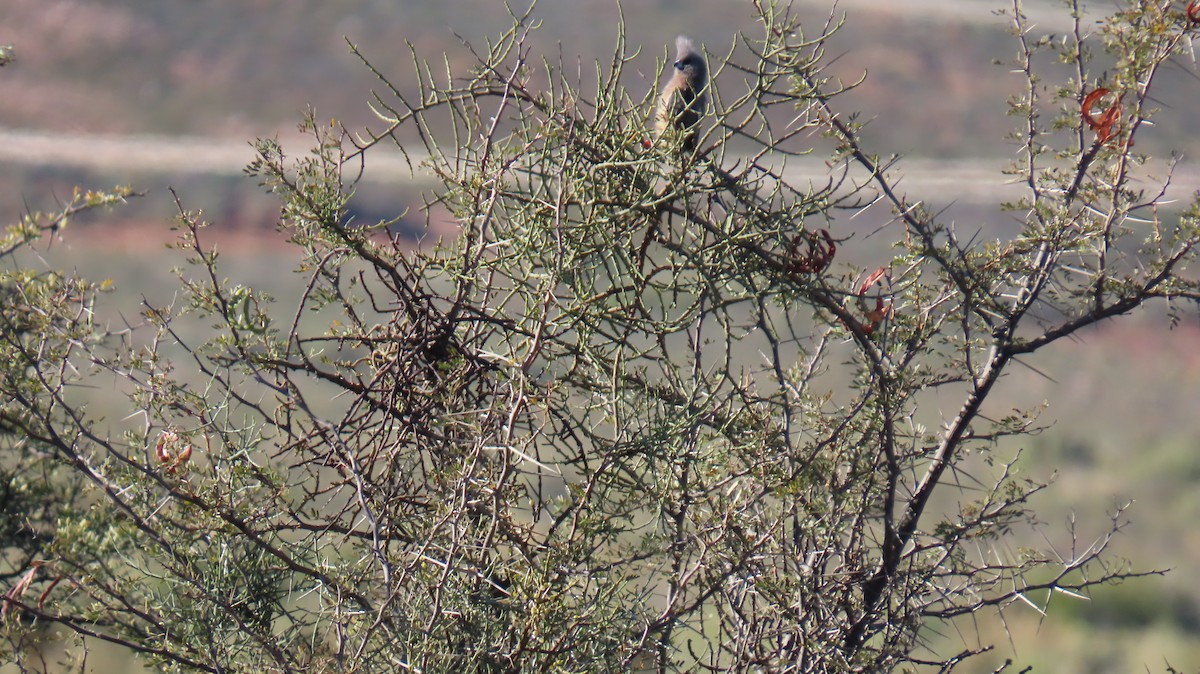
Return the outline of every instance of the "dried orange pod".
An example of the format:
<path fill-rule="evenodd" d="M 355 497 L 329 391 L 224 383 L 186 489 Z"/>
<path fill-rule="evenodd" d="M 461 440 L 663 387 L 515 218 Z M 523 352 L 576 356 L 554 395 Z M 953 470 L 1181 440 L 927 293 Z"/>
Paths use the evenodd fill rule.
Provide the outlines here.
<path fill-rule="evenodd" d="M 160 434 L 155 447 L 155 455 L 161 463 L 169 463 L 173 458 L 168 448 L 168 444 L 176 441 L 177 437 L 175 433 L 170 431 L 164 431 Z"/>
<path fill-rule="evenodd" d="M 879 281 L 886 272 L 887 268 L 886 266 L 881 266 L 867 277 L 861 284 L 856 294 L 861 296 L 866 293 L 866 291 L 878 281 Z"/>
<path fill-rule="evenodd" d="M 23 577 L 19 580 L 3 595 L 3 599 L 0 603 L 0 618 L 5 617 L 15 604 L 15 602 L 22 602 L 25 593 L 31 585 L 43 561 L 38 560 L 33 562 L 30 569 L 25 573 Z"/>
<path fill-rule="evenodd" d="M 1081 113 L 1083 121 L 1093 130 L 1097 130 L 1101 126 L 1101 122 L 1092 116 L 1092 111 L 1101 98 L 1110 93 L 1107 88 L 1100 87 L 1093 90 L 1083 99 Z M 1107 115 L 1107 109 L 1104 114 Z"/>
<path fill-rule="evenodd" d="M 1098 116 L 1093 113 L 1101 99 L 1112 92 L 1106 88 L 1100 87 L 1091 92 L 1084 98 L 1081 108 L 1081 117 L 1090 129 L 1096 132 L 1098 141 L 1102 144 L 1116 137 L 1120 131 L 1119 123 L 1122 111 L 1121 96 L 1117 96 L 1111 105 L 1104 109 Z"/>

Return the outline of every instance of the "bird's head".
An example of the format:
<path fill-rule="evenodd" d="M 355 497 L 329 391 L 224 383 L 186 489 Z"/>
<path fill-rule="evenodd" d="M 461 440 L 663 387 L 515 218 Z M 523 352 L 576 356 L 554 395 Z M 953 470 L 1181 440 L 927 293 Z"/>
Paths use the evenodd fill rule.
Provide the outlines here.
<path fill-rule="evenodd" d="M 679 36 L 676 41 L 676 59 L 673 64 L 674 68 L 690 80 L 694 81 L 705 76 L 706 68 L 703 58 L 690 39 L 684 36 Z"/>

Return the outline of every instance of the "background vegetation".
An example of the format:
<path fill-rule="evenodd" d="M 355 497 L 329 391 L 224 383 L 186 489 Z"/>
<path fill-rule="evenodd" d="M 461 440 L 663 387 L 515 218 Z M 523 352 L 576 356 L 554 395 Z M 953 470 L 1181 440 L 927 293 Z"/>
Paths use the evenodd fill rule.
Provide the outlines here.
<path fill-rule="evenodd" d="M 347 54 L 341 34 L 351 35 L 384 70 L 406 58 L 395 46 L 407 37 L 425 53 L 453 50 L 449 29 L 420 29 L 416 25 L 449 26 L 481 36 L 504 20 L 494 6 L 445 3 L 426 9 L 352 3 L 226 3 L 220 9 L 188 3 L 45 3 L 7 2 L 0 25 L 30 26 L 25 43 L 1 36 L 21 47 L 20 67 L 5 69 L 3 125 L 72 131 L 215 134 L 243 139 L 291 127 L 306 102 L 352 125 L 367 124 L 368 75 Z M 1191 354 L 1197 330 L 1188 318 L 1173 334 L 1160 331 L 1162 316 L 1150 313 L 1120 326 L 1086 334 L 1078 344 L 1060 345 L 1012 384 L 1014 407 L 1052 398 L 1058 424 L 1041 434 L 1023 453 L 1021 467 L 1039 478 L 1059 472 L 1057 487 L 1034 506 L 1044 521 L 1058 525 L 1073 511 L 1097 533 L 1108 523 L 1099 513 L 1134 498 L 1133 522 L 1115 549 L 1151 567 L 1174 566 L 1181 572 L 1100 592 L 1088 603 L 1057 602 L 1045 620 L 1017 605 L 1008 614 L 1022 662 L 1046 657 L 1054 671 L 1066 671 L 1064 660 L 1084 671 L 1128 671 L 1140 665 L 1157 668 L 1164 657 L 1181 667 L 1196 667 L 1197 600 L 1187 572 L 1200 558 L 1200 538 L 1193 523 L 1199 506 L 1187 489 L 1200 469 L 1194 449 L 1197 362 Z M 872 77 L 843 103 L 880 119 L 866 128 L 874 147 L 936 157 L 1001 157 L 1014 149 L 1004 139 L 1003 97 L 1017 88 L 1005 69 L 990 63 L 1015 53 L 1003 22 L 948 23 L 919 10 L 881 11 L 858 11 L 833 44 L 846 52 L 835 67 L 848 75 L 868 69 Z M 165 294 L 166 285 L 142 260 L 180 258 L 151 245 L 126 253 L 73 243 L 70 236 L 39 255 L 101 278 L 113 277 L 123 292 Z M 726 31 L 745 17 L 732 2 L 683 12 L 664 3 L 633 24 L 630 41 L 648 46 L 642 74 L 647 89 L 653 89 L 653 62 L 666 39 L 654 32 L 661 26 L 696 34 L 714 52 L 728 39 Z M 612 32 L 594 28 L 613 23 L 610 3 L 543 8 L 548 23 L 534 43 L 543 50 L 562 34 L 587 62 L 610 45 Z M 1180 58 L 1167 73 L 1162 121 L 1138 148 L 1157 154 L 1192 151 L 1195 106 L 1187 104 L 1190 63 Z M 273 222 L 272 211 L 243 187 L 222 187 L 224 179 L 176 178 L 188 202 L 218 213 L 217 226 L 233 229 Z M 4 204 L 45 204 L 70 193 L 70 185 L 127 176 L 15 172 L 10 167 Z M 246 258 L 246 283 L 287 293 L 287 276 L 269 270 L 263 259 L 292 263 L 285 253 L 235 237 L 224 259 Z M 989 238 L 1012 230 L 1012 220 L 986 207 L 959 201 L 949 215 L 985 227 Z M 142 203 L 168 204 L 164 191 L 157 189 Z M 144 221 L 163 211 L 134 203 Z M 864 267 L 873 260 L 869 240 L 860 250 Z M 859 225 L 869 232 L 877 222 L 864 217 Z M 72 222 L 72 236 L 90 222 Z M 266 51 L 263 44 L 284 44 L 283 50 Z M 470 26 L 458 25 L 462 15 L 474 18 Z"/>

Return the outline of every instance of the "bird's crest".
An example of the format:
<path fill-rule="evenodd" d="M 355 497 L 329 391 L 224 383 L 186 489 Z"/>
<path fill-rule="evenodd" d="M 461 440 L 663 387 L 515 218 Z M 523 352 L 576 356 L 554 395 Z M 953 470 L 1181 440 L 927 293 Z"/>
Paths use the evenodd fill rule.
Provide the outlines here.
<path fill-rule="evenodd" d="M 690 55 L 699 55 L 691 39 L 683 35 L 681 35 L 676 38 L 676 46 L 677 60 L 681 60 Z"/>

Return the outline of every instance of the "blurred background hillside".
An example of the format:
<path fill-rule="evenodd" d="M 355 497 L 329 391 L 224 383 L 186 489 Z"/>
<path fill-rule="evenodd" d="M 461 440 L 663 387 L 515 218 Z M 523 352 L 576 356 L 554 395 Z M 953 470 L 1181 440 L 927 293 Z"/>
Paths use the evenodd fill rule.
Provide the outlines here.
<path fill-rule="evenodd" d="M 286 296 L 293 257 L 273 230 L 278 203 L 242 174 L 254 138 L 279 136 L 294 154 L 306 148 L 295 129 L 307 107 L 354 130 L 377 124 L 367 104 L 379 81 L 349 52 L 348 39 L 403 91 L 411 85 L 410 42 L 419 55 L 462 73 L 472 60 L 459 38 L 478 44 L 510 23 L 502 3 L 493 0 L 1 0 L 0 45 L 13 44 L 18 60 L 0 70 L 0 217 L 11 222 L 25 210 L 50 209 L 76 185 L 94 189 L 127 183 L 148 194 L 123 208 L 80 220 L 46 253 L 47 259 L 99 278 L 113 278 L 133 305 L 142 294 L 171 293 L 173 254 L 163 250 L 174 207 L 167 185 L 216 224 L 231 276 Z M 1165 671 L 1167 662 L 1184 672 L 1200 672 L 1200 455 L 1200 320 L 1194 307 L 1172 332 L 1163 315 L 1137 315 L 1042 355 L 1007 383 L 1007 403 L 1027 405 L 1049 400 L 1051 427 L 1023 449 L 1020 467 L 1033 478 L 1058 482 L 1035 503 L 1047 527 L 1020 544 L 1065 546 L 1064 523 L 1076 512 L 1082 546 L 1106 526 L 1109 509 L 1133 500 L 1132 523 L 1115 547 L 1138 568 L 1171 568 L 1172 573 L 1114 588 L 1085 602 L 1055 597 L 1045 618 L 1025 604 L 1007 607 L 1007 628 L 986 617 L 929 641 L 974 644 L 976 628 L 1008 646 L 965 671 L 993 671 L 1006 657 L 1051 673 Z M 829 44 L 830 73 L 862 84 L 835 105 L 871 121 L 866 134 L 874 152 L 904 154 L 913 176 L 902 185 L 967 230 L 994 239 L 1014 232 L 1014 219 L 996 207 L 1013 193 L 1001 171 L 1014 155 L 1005 101 L 1022 83 L 1006 64 L 1018 54 L 1003 0 L 841 0 L 833 14 L 848 21 Z M 640 50 L 624 83 L 635 99 L 656 88 L 656 74 L 676 33 L 687 33 L 705 45 L 714 64 L 733 48 L 736 31 L 755 32 L 748 0 L 626 0 L 623 4 L 629 50 Z M 543 22 L 533 41 L 534 51 L 580 65 L 585 77 L 611 58 L 619 27 L 617 0 L 544 0 L 534 13 Z M 1136 147 L 1159 158 L 1183 156 L 1176 196 L 1187 199 L 1200 183 L 1187 159 L 1200 157 L 1200 68 L 1181 58 L 1159 83 L 1161 116 Z M 393 165 L 381 164 L 358 189 L 357 214 L 369 220 L 392 218 L 417 205 L 418 187 Z M 1070 28 L 1069 12 L 1056 1 L 1024 1 L 1039 32 L 1061 34 Z M 815 29 L 829 17 L 832 0 L 803 0 L 794 4 Z M 1116 8 L 1116 0 L 1096 0 L 1084 23 Z M 416 241 L 422 232 L 420 216 L 403 222 Z M 863 237 L 863 259 L 885 252 Z"/>

